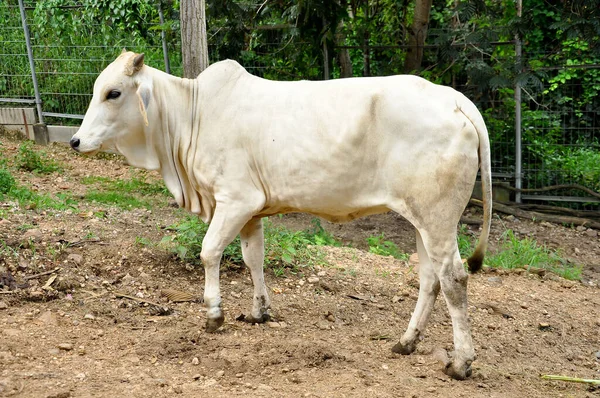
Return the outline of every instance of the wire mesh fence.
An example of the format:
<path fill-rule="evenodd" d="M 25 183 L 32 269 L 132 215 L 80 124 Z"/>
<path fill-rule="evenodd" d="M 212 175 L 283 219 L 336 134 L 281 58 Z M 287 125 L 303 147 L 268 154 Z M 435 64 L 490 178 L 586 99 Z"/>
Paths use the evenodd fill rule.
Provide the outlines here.
<path fill-rule="evenodd" d="M 82 12 L 82 4 L 75 0 L 61 0 L 59 7 L 49 2 L 25 1 L 26 21 L 30 27 L 31 45 L 45 123 L 49 124 L 78 125 L 88 106 L 96 77 L 124 48 L 146 54 L 146 64 L 181 77 L 182 69 L 178 12 L 171 9 L 161 9 L 161 1 L 140 2 L 139 9 L 127 10 L 112 9 L 110 14 Z M 570 185 L 581 185 L 596 191 L 600 191 L 600 100 L 596 95 L 600 78 L 600 63 L 564 66 L 564 60 L 557 58 L 555 67 L 530 71 L 543 77 L 534 88 L 524 84 L 521 107 L 523 198 L 530 201 L 568 202 L 584 208 L 599 209 L 599 200 Z M 209 57 L 212 62 L 228 57 L 237 59 L 249 72 L 262 77 L 281 80 L 323 79 L 323 48 L 315 44 L 294 40 L 293 28 L 285 28 L 242 32 L 243 42 L 234 50 L 224 45 L 230 38 L 221 29 L 209 31 Z M 462 91 L 478 105 L 488 126 L 492 148 L 492 169 L 495 180 L 504 180 L 514 186 L 517 160 L 515 133 L 515 105 L 512 87 L 492 88 L 476 80 L 456 82 L 452 79 L 441 82 Z M 36 98 L 18 0 L 5 0 L 0 7 L 0 106 L 34 105 Z M 378 46 L 374 43 L 348 46 L 355 74 L 382 75 L 398 72 L 406 50 L 404 46 Z M 489 56 L 504 68 L 514 68 L 517 64 L 512 41 L 489 45 L 489 54 L 482 52 L 476 56 Z M 428 75 L 427 59 L 440 61 L 432 55 L 443 48 L 430 45 L 425 50 L 424 75 L 434 81 L 436 76 Z M 543 188 L 557 185 L 570 186 L 547 192 Z M 339 68 L 334 59 L 332 76 L 339 76 Z M 452 57 L 446 60 L 448 69 L 455 67 Z"/>
<path fill-rule="evenodd" d="M 522 119 L 523 135 L 523 175 L 525 188 L 538 191 L 525 194 L 523 199 L 536 200 L 564 201 L 575 203 L 587 203 L 587 207 L 598 207 L 598 199 L 590 197 L 579 189 L 574 189 L 572 185 L 579 185 L 600 192 L 600 102 L 592 88 L 596 78 L 600 78 L 600 65 L 592 65 L 568 66 L 547 71 L 548 78 L 542 89 L 535 93 L 525 92 L 523 99 L 523 115 Z M 551 186 L 562 186 L 549 192 L 543 189 Z"/>
<path fill-rule="evenodd" d="M 12 4 L 2 2 L 0 5 L 0 30 L 0 99 L 3 103 L 20 104 L 34 104 L 34 91 L 23 28 L 21 23 L 19 7 L 16 3 Z"/>

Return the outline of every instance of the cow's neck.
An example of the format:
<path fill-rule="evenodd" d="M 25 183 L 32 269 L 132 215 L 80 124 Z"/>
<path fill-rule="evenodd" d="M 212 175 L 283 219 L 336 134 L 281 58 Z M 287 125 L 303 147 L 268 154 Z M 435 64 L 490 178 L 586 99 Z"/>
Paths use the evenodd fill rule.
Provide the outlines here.
<path fill-rule="evenodd" d="M 200 129 L 200 93 L 198 79 L 184 79 L 172 76 L 152 68 L 153 97 L 156 101 L 156 109 L 149 105 L 148 116 L 159 128 L 154 128 L 151 123 L 148 127 L 151 131 L 151 137 L 161 165 L 160 169 L 166 185 L 180 206 L 200 216 L 206 222 L 210 221 L 214 207 L 214 202 L 208 194 L 199 183 L 200 179 L 193 175 L 195 156 L 190 156 L 197 148 L 198 133 Z"/>

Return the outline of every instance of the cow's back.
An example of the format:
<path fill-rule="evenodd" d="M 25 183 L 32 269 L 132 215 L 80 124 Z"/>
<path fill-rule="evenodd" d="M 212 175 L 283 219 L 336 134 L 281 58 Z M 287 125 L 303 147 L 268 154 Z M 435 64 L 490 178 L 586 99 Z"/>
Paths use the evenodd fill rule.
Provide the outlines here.
<path fill-rule="evenodd" d="M 202 151 L 211 157 L 223 153 L 235 153 L 235 165 L 222 165 L 233 174 L 247 173 L 256 188 L 264 191 L 266 199 L 265 214 L 287 211 L 306 211 L 335 219 L 354 218 L 368 213 L 385 211 L 391 196 L 414 196 L 412 186 L 434 185 L 434 173 L 448 166 L 471 168 L 477 157 L 477 133 L 458 108 L 461 95 L 452 89 L 432 84 L 421 78 L 409 75 L 371 78 L 356 78 L 317 82 L 274 82 L 249 75 L 245 71 L 234 68 L 236 78 L 226 80 L 226 89 L 217 90 L 210 97 L 212 102 L 202 107 Z M 470 161 L 463 165 L 457 159 Z"/>

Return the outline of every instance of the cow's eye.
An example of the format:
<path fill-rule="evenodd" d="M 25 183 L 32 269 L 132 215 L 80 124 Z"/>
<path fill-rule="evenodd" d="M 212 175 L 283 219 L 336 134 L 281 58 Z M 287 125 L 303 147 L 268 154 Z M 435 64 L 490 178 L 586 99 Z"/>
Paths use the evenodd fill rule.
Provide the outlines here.
<path fill-rule="evenodd" d="M 117 90 L 112 90 L 110 91 L 109 91 L 106 97 L 107 100 L 115 99 L 119 97 L 121 94 L 121 92 Z"/>

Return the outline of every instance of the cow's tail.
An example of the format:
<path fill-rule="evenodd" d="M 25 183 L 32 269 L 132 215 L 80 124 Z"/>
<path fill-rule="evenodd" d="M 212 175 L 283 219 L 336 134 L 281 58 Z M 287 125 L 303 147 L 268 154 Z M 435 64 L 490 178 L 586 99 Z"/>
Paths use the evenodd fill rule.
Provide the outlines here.
<path fill-rule="evenodd" d="M 478 243 L 474 252 L 467 260 L 469 272 L 475 273 L 481 269 L 487 247 L 490 230 L 492 213 L 492 194 L 491 171 L 490 143 L 487 129 L 484 120 L 476 106 L 469 100 L 465 96 L 462 102 L 458 105 L 463 114 L 471 121 L 477 131 L 479 139 L 479 157 L 480 173 L 482 188 L 483 210 L 483 220 L 482 231 Z"/>

